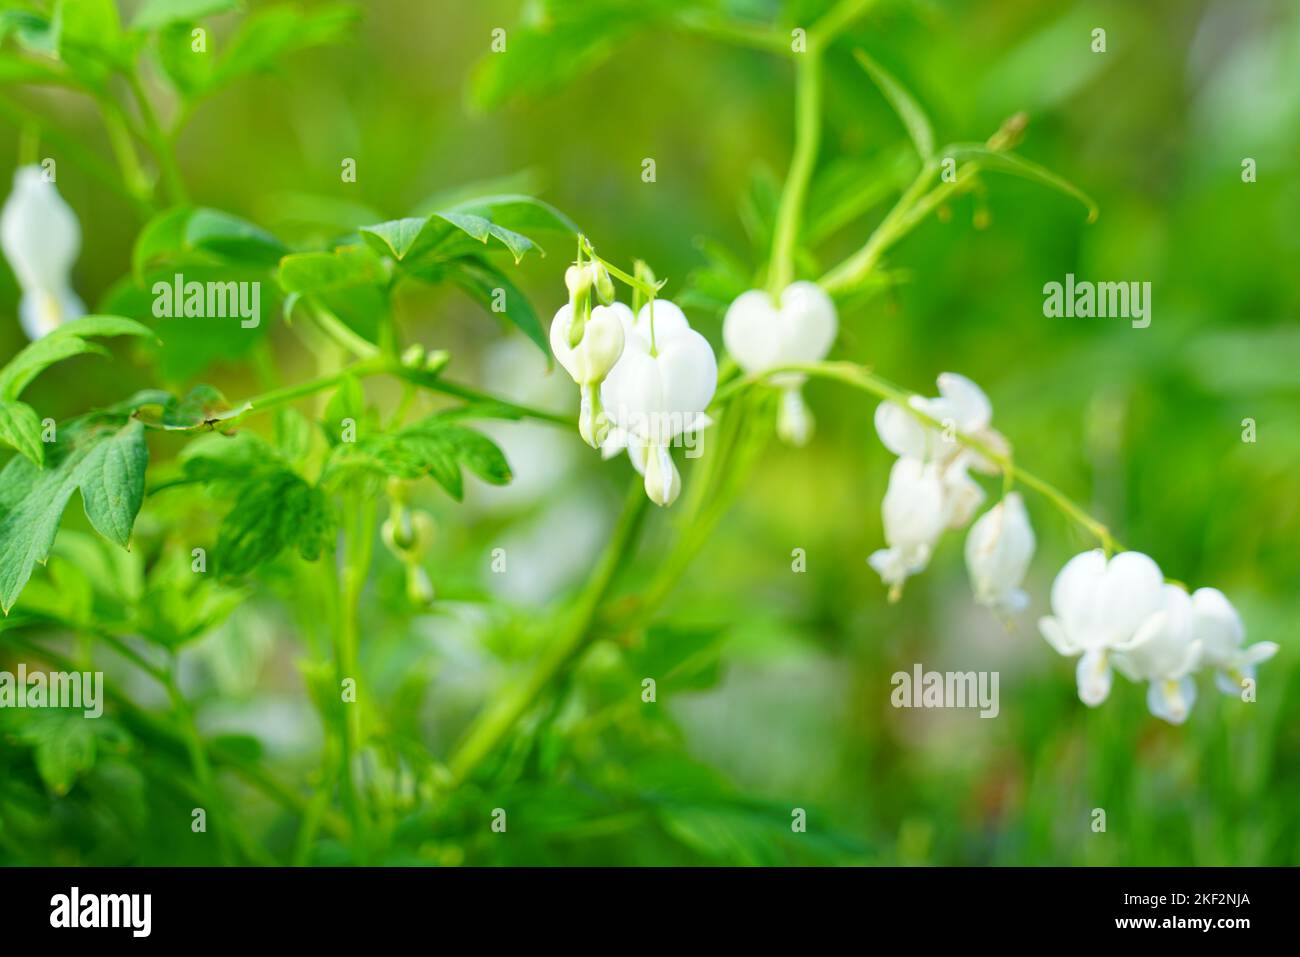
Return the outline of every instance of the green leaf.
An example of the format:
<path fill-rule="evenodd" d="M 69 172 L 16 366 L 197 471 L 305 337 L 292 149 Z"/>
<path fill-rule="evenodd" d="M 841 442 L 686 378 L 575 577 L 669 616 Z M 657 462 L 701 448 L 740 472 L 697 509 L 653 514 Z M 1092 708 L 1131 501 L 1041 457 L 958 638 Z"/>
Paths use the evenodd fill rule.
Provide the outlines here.
<path fill-rule="evenodd" d="M 1047 169 L 1015 154 L 993 150 L 982 144 L 971 143 L 949 145 L 941 153 L 946 157 L 951 157 L 956 160 L 971 162 L 981 169 L 1011 174 L 1046 186 L 1072 197 L 1084 205 L 1088 212 L 1088 222 L 1095 222 L 1099 215 L 1099 208 L 1092 198 L 1068 181 Z"/>
<path fill-rule="evenodd" d="M 360 10 L 352 4 L 340 3 L 321 6 L 308 11 L 302 11 L 286 5 L 280 5 L 257 11 L 242 22 L 215 70 L 211 86 L 216 87 L 239 76 L 272 68 L 279 59 L 291 52 L 321 45 L 335 43 L 348 37 L 360 16 Z"/>
<path fill-rule="evenodd" d="M 321 490 L 287 468 L 280 468 L 245 484 L 234 505 L 221 522 L 215 556 L 216 570 L 223 576 L 241 576 L 276 558 L 286 549 L 292 547 L 306 560 L 315 561 L 326 548 L 333 533 L 334 519 L 330 503 Z"/>
<path fill-rule="evenodd" d="M 151 427 L 168 431 L 191 431 L 213 428 L 248 411 L 252 407 L 247 403 L 234 408 L 219 390 L 209 385 L 197 385 L 183 397 L 178 398 L 167 393 L 154 391 L 137 394 L 131 401 L 136 418 Z"/>
<path fill-rule="evenodd" d="M 277 238 L 259 227 L 231 214 L 207 208 L 197 208 L 186 223 L 184 238 L 187 248 L 208 251 L 228 260 L 270 266 L 274 265 L 289 251 Z"/>
<path fill-rule="evenodd" d="M 480 432 L 455 424 L 445 415 L 434 415 L 395 433 L 372 436 L 355 443 L 344 443 L 336 446 L 322 474 L 322 484 L 341 478 L 351 471 L 360 470 L 408 479 L 432 476 L 457 502 L 463 498 L 462 466 L 490 484 L 503 485 L 511 481 L 512 475 L 508 462 L 498 447 Z"/>
<path fill-rule="evenodd" d="M 0 555 L 0 608 L 7 614 L 29 579 L 35 563 L 47 560 L 64 510 L 74 491 L 80 490 L 86 515 L 99 534 L 125 548 L 143 498 L 148 452 L 142 423 L 133 420 L 119 427 L 78 423 L 65 426 L 59 439 L 47 453 L 47 468 L 41 469 L 25 458 L 15 457 L 0 472 L 0 540 L 6 544 Z"/>
<path fill-rule="evenodd" d="M 410 252 L 430 221 L 428 218 L 416 218 L 412 217 L 385 222 L 360 228 L 360 234 L 380 255 L 390 255 L 400 262 Z"/>
<path fill-rule="evenodd" d="M 576 235 L 580 230 L 576 223 L 555 207 L 537 198 L 520 194 L 501 194 L 469 198 L 449 207 L 450 211 L 474 214 L 487 219 L 493 223 L 514 230 L 529 230 L 552 231 Z"/>
<path fill-rule="evenodd" d="M 447 276 L 490 312 L 499 313 L 498 304 L 503 307 L 504 315 L 538 346 L 550 363 L 552 357 L 546 334 L 537 315 L 525 295 L 512 284 L 501 271 L 483 261 L 474 259 L 466 259 L 453 262 L 447 268 Z"/>
<path fill-rule="evenodd" d="M 332 539 L 335 521 L 329 501 L 319 486 L 309 483 L 289 467 L 272 445 L 246 432 L 230 438 L 214 435 L 192 443 L 181 456 L 185 476 L 211 485 L 214 492 L 232 499 L 234 504 L 221 521 L 214 556 L 214 567 L 223 577 L 239 577 L 278 557 L 285 549 L 294 548 L 306 560 L 317 560 Z"/>
<path fill-rule="evenodd" d="M 51 20 L 34 11 L 22 10 L 0 10 L 0 42 L 10 35 L 14 36 L 19 46 L 25 51 L 44 56 L 54 57 L 58 55 L 61 30 L 61 20 L 57 15 Z"/>
<path fill-rule="evenodd" d="M 498 215 L 513 222 L 529 221 L 542 224 L 542 228 L 568 230 L 562 214 L 546 212 L 551 208 L 537 201 L 528 202 L 516 197 L 507 197 L 495 207 L 481 200 L 458 208 L 437 212 L 426 218 L 410 217 L 360 228 L 361 235 L 377 253 L 402 261 L 410 261 L 434 252 L 446 260 L 475 252 L 474 242 L 487 245 L 493 238 L 507 248 L 517 264 L 530 249 L 541 249 L 532 239 L 490 218 Z"/>
<path fill-rule="evenodd" d="M 87 721 L 81 713 L 68 714 L 56 711 L 43 715 L 41 719 L 25 727 L 20 737 L 34 748 L 33 758 L 39 775 L 51 793 L 61 796 L 67 793 L 79 777 L 94 766 L 97 752 L 94 722 Z"/>
<path fill-rule="evenodd" d="M 524 254 L 536 245 L 528 237 L 499 225 L 482 215 L 454 210 L 433 214 L 437 218 L 451 224 L 474 240 L 487 244 L 491 238 L 495 238 L 508 248 L 517 263 L 521 261 Z"/>
<path fill-rule="evenodd" d="M 240 5 L 236 0 L 145 0 L 136 13 L 131 25 L 133 31 L 144 32 L 158 29 L 176 22 L 189 22 L 205 17 L 238 9 Z"/>
<path fill-rule="evenodd" d="M 132 253 L 133 270 L 137 283 L 143 283 L 146 270 L 160 263 L 187 260 L 198 256 L 218 259 L 225 263 L 240 264 L 263 269 L 275 266 L 289 250 L 279 239 L 257 226 L 229 213 L 208 208 L 176 207 L 158 214 L 141 230 Z"/>
<path fill-rule="evenodd" d="M 863 50 L 857 49 L 854 54 L 858 62 L 870 76 L 902 120 L 915 147 L 923 162 L 929 160 L 934 152 L 934 138 L 930 122 L 925 112 L 902 84 Z"/>
<path fill-rule="evenodd" d="M 194 99 L 212 85 L 214 55 L 206 50 L 198 51 L 194 50 L 193 23 L 182 21 L 170 24 L 159 30 L 156 40 L 158 59 L 163 71 L 176 89 L 184 98 Z"/>
<path fill-rule="evenodd" d="M 42 466 L 44 461 L 44 448 L 41 439 L 41 425 L 40 418 L 32 407 L 22 402 L 0 399 L 0 439 L 17 450 L 38 466 Z"/>
<path fill-rule="evenodd" d="M 127 335 L 155 339 L 154 333 L 141 323 L 121 316 L 105 315 L 91 315 L 63 324 L 41 339 L 28 345 L 0 370 L 0 399 L 15 400 L 33 379 L 48 367 L 70 357 L 91 352 L 105 354 L 103 347 L 87 341 L 87 337 L 115 337 Z"/>

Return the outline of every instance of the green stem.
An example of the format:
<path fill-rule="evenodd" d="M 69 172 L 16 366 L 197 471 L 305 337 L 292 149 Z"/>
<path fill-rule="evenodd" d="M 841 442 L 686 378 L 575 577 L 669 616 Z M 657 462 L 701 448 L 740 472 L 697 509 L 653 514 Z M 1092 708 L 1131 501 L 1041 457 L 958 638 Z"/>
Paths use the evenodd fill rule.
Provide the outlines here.
<path fill-rule="evenodd" d="M 774 233 L 767 289 L 775 300 L 794 277 L 794 259 L 800 233 L 804 203 L 815 166 L 821 138 L 821 104 L 823 88 L 821 44 L 810 35 L 807 51 L 795 58 L 796 99 L 795 110 L 795 144 L 790 167 L 781 195 Z"/>
<path fill-rule="evenodd" d="M 830 270 L 818 282 L 829 294 L 834 295 L 857 285 L 874 269 L 882 255 L 917 223 L 910 214 L 925 195 L 940 167 L 934 162 L 926 164 L 913 182 L 859 250 Z"/>
<path fill-rule="evenodd" d="M 495 749 L 554 679 L 578 658 L 597 634 L 593 622 L 617 574 L 630 556 L 647 509 L 648 500 L 639 477 L 633 481 L 621 516 L 599 563 L 572 607 L 567 623 L 558 637 L 551 642 L 524 679 L 512 685 L 479 715 L 448 762 L 452 785 L 458 786 L 466 781 Z"/>
<path fill-rule="evenodd" d="M 364 693 L 359 671 L 359 618 L 361 599 L 369 572 L 372 555 L 375 504 L 352 492 L 345 503 L 345 560 L 341 573 L 340 591 L 341 599 L 337 632 L 336 663 L 339 692 L 345 679 L 352 679 L 357 696 L 353 702 L 340 701 L 340 786 L 344 805 L 352 824 L 355 842 L 359 848 L 363 862 L 367 854 L 368 816 L 356 787 L 353 766 L 362 742 L 360 710 Z"/>
<path fill-rule="evenodd" d="M 742 23 L 692 12 L 679 14 L 673 23 L 682 31 L 746 47 L 776 53 L 789 53 L 791 45 L 788 37 L 772 28 L 759 24 Z"/>
<path fill-rule="evenodd" d="M 917 408 L 909 401 L 916 395 L 889 383 L 863 366 L 846 362 L 793 363 L 768 370 L 760 375 L 735 380 L 719 393 L 715 401 L 725 400 L 733 393 L 762 382 L 766 378 L 784 373 L 796 373 L 841 382 L 897 404 L 927 426 L 945 432 L 945 424 Z M 977 438 L 955 430 L 953 439 L 994 464 L 1005 477 L 1021 483 L 1047 498 L 1064 514 L 1099 540 L 1107 552 L 1122 551 L 1124 547 L 1110 532 L 1106 525 L 1093 517 L 1052 484 L 1015 464 L 1010 457 Z"/>
<path fill-rule="evenodd" d="M 153 152 L 171 203 L 180 204 L 187 202 L 187 192 L 176 159 L 171 141 L 163 130 L 147 93 L 136 70 L 131 69 L 123 73 L 135 100 L 144 125 L 144 135 Z"/>
<path fill-rule="evenodd" d="M 339 385 L 348 378 L 365 378 L 377 375 L 391 375 L 417 387 L 480 404 L 496 406 L 504 412 L 520 417 L 567 427 L 571 426 L 570 418 L 563 414 L 509 401 L 463 385 L 444 380 L 433 371 L 408 367 L 397 360 L 386 357 L 377 356 L 350 365 L 340 370 L 295 384 L 270 390 L 244 401 L 237 413 L 219 421 L 220 428 L 229 428 L 247 416 L 279 407 Z M 207 427 L 198 425 L 192 432 Z"/>

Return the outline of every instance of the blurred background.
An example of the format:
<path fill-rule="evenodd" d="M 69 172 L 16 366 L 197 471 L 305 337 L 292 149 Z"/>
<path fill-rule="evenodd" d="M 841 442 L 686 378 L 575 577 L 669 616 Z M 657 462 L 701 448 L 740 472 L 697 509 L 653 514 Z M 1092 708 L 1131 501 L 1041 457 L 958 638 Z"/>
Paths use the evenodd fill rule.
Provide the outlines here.
<path fill-rule="evenodd" d="M 599 645 L 524 729 L 491 778 L 439 800 L 423 787 L 479 706 L 545 644 L 544 617 L 590 572 L 632 472 L 624 459 L 602 464 L 572 432 L 513 422 L 493 426 L 518 478 L 508 489 L 473 488 L 464 507 L 424 488 L 440 534 L 428 568 L 441 599 L 425 614 L 403 605 L 401 565 L 381 560 L 366 599 L 361 658 L 379 688 L 365 775 L 392 815 L 387 863 L 644 864 L 1300 864 L 1300 479 L 1300 6 L 1288 0 L 889 2 L 870 13 L 829 56 L 824 143 L 812 203 L 825 214 L 819 274 L 863 242 L 895 197 L 903 128 L 848 51 L 859 44 L 895 74 L 930 112 L 939 142 L 982 141 L 1018 110 L 1029 118 L 1020 152 L 1081 186 L 1102 208 L 1094 225 L 1070 199 L 997 174 L 903 241 L 887 259 L 896 283 L 843 309 L 836 356 L 868 364 L 893 381 L 931 395 L 939 372 L 959 371 L 983 385 L 1022 465 L 1055 482 L 1180 582 L 1221 588 L 1243 613 L 1250 641 L 1278 641 L 1252 705 L 1216 694 L 1206 676 L 1188 724 L 1173 728 L 1147 714 L 1144 688 L 1119 679 L 1106 706 L 1090 711 L 1076 697 L 1073 668 L 1036 633 L 1054 574 L 1089 543 L 1040 497 L 1025 495 L 1040 544 L 1027 583 L 1033 604 L 1009 626 L 973 603 L 956 532 L 893 606 L 865 558 L 883 543 L 879 508 L 892 458 L 876 439 L 868 397 L 816 381 L 805 389 L 819 428 L 811 448 L 793 451 L 775 442 L 656 620 L 625 648 Z M 307 249 L 339 229 L 402 216 L 484 179 L 539 194 L 575 219 L 608 260 L 646 259 L 720 352 L 720 316 L 710 282 L 722 258 L 752 272 L 767 253 L 762 210 L 779 189 L 792 144 L 792 80 L 789 62 L 650 21 L 551 48 L 518 26 L 529 4 L 370 1 L 349 42 L 296 53 L 276 72 L 242 81 L 197 107 L 179 142 L 179 160 L 196 201 L 238 214 Z M 296 666 L 303 639 L 271 581 L 217 629 L 183 649 L 184 675 L 205 735 L 251 738 L 269 768 L 310 789 L 322 736 Z M 5 861 L 31 863 L 201 863 L 208 853 L 147 824 L 186 799 L 160 788 L 147 743 L 104 752 L 68 794 L 10 797 Z M 562 411 L 576 407 L 575 391 L 518 332 L 496 325 L 457 291 L 407 292 L 396 307 L 404 337 L 453 352 L 449 377 Z M 259 391 L 256 364 L 243 340 L 161 357 L 67 363 L 36 382 L 30 401 L 60 419 L 149 386 L 214 382 L 231 398 Z M 110 300 L 129 267 L 140 215 L 42 142 L 84 232 L 74 283 L 87 302 Z M 1044 318 L 1042 286 L 1070 272 L 1080 279 L 1152 282 L 1152 325 L 1138 331 L 1122 320 Z M 935 671 L 1000 671 L 1001 712 L 894 710 L 889 676 L 918 662 Z M 20 109 L 50 118 L 72 138 L 109 157 L 95 105 L 70 93 L 1 89 L 0 156 L 18 156 Z M 561 275 L 574 252 L 560 239 L 519 269 L 519 281 L 544 321 L 566 300 Z M 734 0 L 735 16 L 804 25 L 829 3 Z M 625 592 L 654 572 L 674 533 L 672 512 L 655 514 Z M 261 329 L 286 380 L 310 375 L 310 363 L 276 317 Z M 293 827 L 231 780 L 269 848 L 290 847 Z M 0 348 L 6 359 L 23 345 L 11 272 L 0 280 Z M 880 183 L 879 195 L 846 222 L 830 174 Z M 489 63 L 492 29 L 534 61 L 518 85 Z M 491 807 L 510 807 L 510 841 L 495 840 L 482 821 Z M 640 675 L 659 673 L 657 704 L 640 703 Z M 141 528 L 162 534 L 170 513 L 146 508 Z M 323 839 L 309 860 L 332 863 L 343 853 Z M 127 687 L 142 706 L 163 706 L 149 686 Z M 237 16 L 210 19 L 217 48 Z M 342 158 L 357 159 L 357 183 L 340 184 Z M 807 834 L 791 833 L 791 809 L 807 810 Z M 493 575 L 489 555 L 502 546 L 510 571 Z M 1244 158 L 1257 161 L 1258 182 L 1242 183 Z M 805 549 L 807 572 L 792 573 L 792 549 Z M 1096 27 L 1108 33 L 1104 55 L 1089 48 Z M 656 160 L 656 182 L 642 182 L 643 159 Z M 1106 810 L 1107 831 L 1093 832 L 1093 808 Z"/>

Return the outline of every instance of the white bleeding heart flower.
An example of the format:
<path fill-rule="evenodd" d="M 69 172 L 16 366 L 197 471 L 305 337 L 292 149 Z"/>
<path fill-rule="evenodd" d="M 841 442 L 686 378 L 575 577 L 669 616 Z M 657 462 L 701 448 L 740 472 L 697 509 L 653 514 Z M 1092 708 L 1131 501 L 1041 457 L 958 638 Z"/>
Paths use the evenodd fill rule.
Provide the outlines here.
<path fill-rule="evenodd" d="M 61 325 L 85 314 L 85 306 L 72 289 L 70 274 L 80 248 L 80 226 L 75 214 L 38 166 L 25 166 L 15 172 L 13 190 L 0 214 L 0 245 L 12 268 L 22 293 L 19 309 L 21 324 L 29 339 L 39 339 Z"/>
<path fill-rule="evenodd" d="M 940 396 L 931 398 L 914 396 L 908 401 L 912 407 L 942 425 L 942 431 L 924 422 L 895 402 L 885 400 L 875 411 L 875 426 L 883 444 L 896 455 L 947 464 L 962 460 L 982 472 L 994 472 L 998 469 L 982 455 L 957 441 L 956 432 L 978 441 L 1000 455 L 1009 449 L 1005 438 L 991 427 L 992 409 L 990 401 L 977 384 L 960 374 L 946 372 L 937 377 Z"/>
<path fill-rule="evenodd" d="M 601 401 L 612 427 L 601 445 L 607 457 L 627 447 L 632 462 L 645 477 L 646 494 L 661 507 L 673 504 L 681 490 L 681 479 L 668 449 L 683 436 L 694 433 L 710 424 L 705 412 L 717 385 L 717 362 L 708 340 L 692 329 L 680 308 L 668 300 L 652 300 L 632 319 L 630 310 L 620 313 L 624 326 L 624 346 L 622 355 L 601 385 Z"/>
<path fill-rule="evenodd" d="M 966 539 L 965 557 L 976 600 L 980 604 L 1008 613 L 1020 612 L 1028 605 L 1028 596 L 1021 587 L 1035 548 L 1035 538 L 1021 495 L 1012 491 L 974 523 Z"/>
<path fill-rule="evenodd" d="M 618 361 L 624 350 L 625 331 L 631 323 L 631 309 L 620 303 L 590 308 L 591 270 L 572 266 L 566 276 L 573 299 L 556 313 L 550 328 L 550 344 L 556 359 L 580 388 L 579 430 L 585 442 L 598 449 L 603 426 L 600 405 L 600 385 Z"/>
<path fill-rule="evenodd" d="M 923 570 L 927 565 L 937 540 L 947 525 L 944 484 L 939 467 L 911 458 L 901 458 L 893 465 L 882 505 L 882 522 L 888 548 L 874 552 L 867 560 L 890 589 L 890 601 L 899 599 L 906 578 Z"/>
<path fill-rule="evenodd" d="M 1162 590 L 1162 607 L 1147 618 L 1129 641 L 1117 647 L 1110 659 L 1115 668 L 1131 680 L 1149 682 L 1147 701 L 1152 714 L 1172 724 L 1180 724 L 1185 721 L 1196 698 L 1196 688 L 1192 674 L 1199 665 L 1202 646 L 1194 635 L 1192 603 L 1185 589 L 1178 585 L 1166 584 Z"/>
<path fill-rule="evenodd" d="M 728 308 L 723 325 L 723 339 L 727 350 L 745 372 L 753 376 L 784 365 L 818 362 L 825 358 L 834 342 L 838 329 L 837 313 L 829 295 L 816 283 L 799 281 L 785 287 L 776 303 L 764 290 L 750 290 L 740 295 Z M 783 373 L 773 377 L 771 383 L 784 391 L 778 415 L 778 433 L 784 441 L 797 445 L 807 444 L 813 432 L 812 418 L 799 391 L 807 376 L 796 373 Z"/>
<path fill-rule="evenodd" d="M 1240 615 L 1220 590 L 1212 588 L 1199 588 L 1191 595 L 1192 627 L 1201 647 L 1203 664 L 1216 670 L 1216 684 L 1223 693 L 1239 697 L 1246 681 L 1254 681 L 1256 665 L 1272 657 L 1278 651 L 1278 644 L 1271 642 L 1260 642 L 1244 648 L 1245 630 Z"/>
<path fill-rule="evenodd" d="M 1111 684 L 1111 655 L 1116 648 L 1130 642 L 1147 619 L 1162 608 L 1165 600 L 1163 575 L 1153 559 L 1139 552 L 1123 552 L 1108 560 L 1102 550 L 1096 549 L 1074 556 L 1063 568 L 1054 581 L 1051 592 L 1052 615 L 1040 619 L 1039 628 L 1044 637 L 1059 653 L 1070 657 L 1081 656 L 1077 674 L 1079 694 L 1082 701 L 1090 706 L 1100 705 L 1108 696 Z"/>

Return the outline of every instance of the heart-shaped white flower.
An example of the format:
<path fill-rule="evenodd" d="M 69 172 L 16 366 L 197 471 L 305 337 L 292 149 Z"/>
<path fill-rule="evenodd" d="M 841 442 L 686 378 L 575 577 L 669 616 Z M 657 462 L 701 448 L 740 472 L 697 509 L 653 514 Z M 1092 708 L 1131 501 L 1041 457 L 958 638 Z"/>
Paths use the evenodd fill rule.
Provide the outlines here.
<path fill-rule="evenodd" d="M 1148 707 L 1152 714 L 1172 724 L 1180 724 L 1185 721 L 1196 698 L 1196 688 L 1192 674 L 1200 663 L 1201 643 L 1195 636 L 1192 603 L 1185 589 L 1179 585 L 1165 584 L 1162 593 L 1162 607 L 1147 618 L 1132 639 L 1120 646 L 1110 657 L 1114 667 L 1132 681 L 1148 681 Z"/>
<path fill-rule="evenodd" d="M 1248 647 L 1244 646 L 1245 629 L 1239 614 L 1223 593 L 1215 588 L 1199 588 L 1190 597 L 1192 612 L 1192 629 L 1201 646 L 1203 663 L 1216 670 L 1216 684 L 1223 693 L 1235 696 L 1240 695 L 1246 681 L 1254 679 L 1257 664 L 1269 659 L 1277 652 L 1279 646 L 1273 642 L 1259 642 Z"/>
<path fill-rule="evenodd" d="M 1004 437 L 991 427 L 992 411 L 991 403 L 981 388 L 969 378 L 956 373 L 944 372 L 938 377 L 939 397 L 912 396 L 909 405 L 945 427 L 940 431 L 892 401 L 882 402 L 875 412 L 875 425 L 882 442 L 893 454 L 946 464 L 962 457 L 981 472 L 996 472 L 996 467 L 983 456 L 957 441 L 955 432 L 977 440 L 994 452 L 1005 455 L 1008 446 Z"/>
<path fill-rule="evenodd" d="M 1075 556 L 1063 568 L 1052 585 L 1051 604 L 1053 615 L 1040 619 L 1039 628 L 1045 639 L 1062 655 L 1081 657 L 1078 667 L 1079 696 L 1086 705 L 1097 706 L 1105 700 L 1111 687 L 1111 654 L 1119 648 L 1128 645 L 1149 617 L 1163 608 L 1166 600 L 1163 576 L 1158 566 L 1150 557 L 1138 552 L 1123 552 L 1107 560 L 1102 550 L 1095 549 Z"/>
<path fill-rule="evenodd" d="M 22 291 L 19 312 L 22 325 L 29 339 L 39 339 L 60 325 L 85 315 L 85 306 L 72 289 L 70 275 L 80 247 L 80 227 L 75 214 L 39 166 L 26 166 L 15 171 L 14 189 L 0 214 L 0 244 Z"/>
<path fill-rule="evenodd" d="M 739 296 L 728 309 L 723 323 L 723 337 L 727 350 L 746 373 L 753 375 L 784 365 L 819 362 L 828 354 L 837 334 L 838 320 L 833 302 L 821 287 L 812 282 L 800 281 L 787 286 L 776 303 L 764 290 L 750 290 Z M 772 384 L 783 390 L 778 416 L 778 434 L 788 443 L 802 446 L 810 440 L 814 422 L 798 389 L 807 377 L 796 373 L 784 373 L 772 377 Z"/>
<path fill-rule="evenodd" d="M 827 356 L 836 336 L 838 327 L 836 310 L 831 299 L 821 287 L 809 281 L 798 281 L 786 287 L 776 304 L 764 290 L 750 290 L 740 295 L 727 310 L 723 326 L 724 343 L 728 351 L 746 373 L 757 374 L 785 364 L 818 362 Z M 802 376 L 777 376 L 773 381 L 777 384 L 802 381 Z"/>
<path fill-rule="evenodd" d="M 607 457 L 626 447 L 635 466 L 645 474 L 647 495 L 659 505 L 671 505 L 680 491 L 680 477 L 667 449 L 681 436 L 699 431 L 710 422 L 704 412 L 712 398 L 717 385 L 717 363 L 709 341 L 691 328 L 681 309 L 668 300 L 655 300 L 645 305 L 635 320 L 621 312 L 625 325 L 623 354 L 601 385 L 601 401 L 612 428 L 602 446 Z"/>

